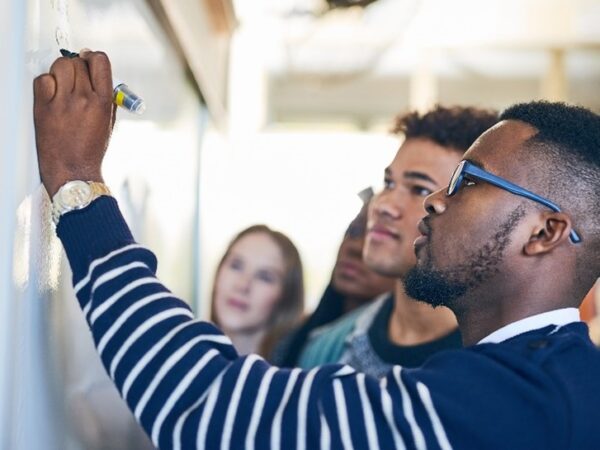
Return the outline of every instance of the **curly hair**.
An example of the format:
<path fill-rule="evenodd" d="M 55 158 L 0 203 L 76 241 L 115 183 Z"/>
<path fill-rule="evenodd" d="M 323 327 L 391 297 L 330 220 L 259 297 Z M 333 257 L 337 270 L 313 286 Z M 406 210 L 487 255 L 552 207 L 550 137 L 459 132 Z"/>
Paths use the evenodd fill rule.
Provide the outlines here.
<path fill-rule="evenodd" d="M 415 111 L 406 113 L 397 117 L 391 131 L 395 134 L 403 134 L 406 139 L 415 138 L 427 138 L 444 147 L 451 148 L 461 152 L 466 151 L 481 134 L 499 121 L 497 111 L 462 106 L 445 107 L 437 104 L 432 110 L 422 114 Z"/>

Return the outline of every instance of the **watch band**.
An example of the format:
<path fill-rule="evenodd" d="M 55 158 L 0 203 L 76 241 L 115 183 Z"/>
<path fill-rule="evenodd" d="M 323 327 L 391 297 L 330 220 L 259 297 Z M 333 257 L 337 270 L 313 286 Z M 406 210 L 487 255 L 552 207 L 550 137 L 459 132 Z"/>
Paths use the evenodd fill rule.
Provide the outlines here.
<path fill-rule="evenodd" d="M 92 181 L 73 180 L 64 184 L 52 198 L 52 216 L 53 222 L 57 225 L 62 215 L 68 212 L 85 208 L 94 200 L 101 196 L 112 196 L 110 190 L 104 183 Z"/>
<path fill-rule="evenodd" d="M 94 199 L 101 196 L 105 195 L 108 196 L 112 196 L 112 194 L 108 186 L 103 183 L 100 182 L 88 181 L 88 186 L 89 184 L 95 196 Z"/>

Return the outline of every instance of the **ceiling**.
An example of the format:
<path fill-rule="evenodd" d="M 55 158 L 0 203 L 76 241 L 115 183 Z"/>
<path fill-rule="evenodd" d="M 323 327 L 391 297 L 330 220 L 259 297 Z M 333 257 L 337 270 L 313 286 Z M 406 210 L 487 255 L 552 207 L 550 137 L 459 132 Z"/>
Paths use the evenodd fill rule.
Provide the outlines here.
<path fill-rule="evenodd" d="M 263 66 L 266 82 L 268 121 L 273 122 L 349 122 L 365 128 L 376 126 L 402 110 L 421 105 L 415 102 L 415 89 L 421 89 L 428 102 L 463 103 L 500 108 L 515 102 L 555 95 L 600 111 L 600 0 L 378 0 L 365 7 L 331 8 L 325 0 L 239 0 L 234 2 L 241 32 L 255 39 L 256 59 Z M 545 88 L 548 77 L 558 88 Z"/>

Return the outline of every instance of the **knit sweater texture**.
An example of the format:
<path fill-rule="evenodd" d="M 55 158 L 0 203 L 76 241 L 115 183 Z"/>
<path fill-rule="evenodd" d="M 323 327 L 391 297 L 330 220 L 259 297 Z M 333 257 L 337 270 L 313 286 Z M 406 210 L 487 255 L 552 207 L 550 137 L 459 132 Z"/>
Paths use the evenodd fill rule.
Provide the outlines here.
<path fill-rule="evenodd" d="M 101 359 L 122 395 L 155 444 L 162 449 L 351 449 L 568 449 L 579 450 L 600 448 L 600 430 L 597 413 L 600 402 L 600 354 L 588 337 L 587 327 L 582 323 L 533 330 L 498 344 L 486 344 L 440 353 L 416 370 L 396 366 L 380 381 L 339 363 L 309 370 L 273 368 L 257 355 L 239 357 L 228 339 L 213 325 L 195 319 L 187 304 L 174 296 L 155 276 L 157 262 L 154 254 L 134 241 L 114 199 L 103 196 L 84 209 L 63 215 L 57 228 L 72 269 L 75 292 L 90 328 Z"/>

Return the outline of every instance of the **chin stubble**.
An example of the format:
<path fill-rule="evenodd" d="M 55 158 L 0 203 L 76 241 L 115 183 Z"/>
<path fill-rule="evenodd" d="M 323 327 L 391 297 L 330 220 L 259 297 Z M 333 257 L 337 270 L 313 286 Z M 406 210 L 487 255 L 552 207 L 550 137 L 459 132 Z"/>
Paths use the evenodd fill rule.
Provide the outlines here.
<path fill-rule="evenodd" d="M 461 263 L 455 265 L 450 269 L 439 270 L 434 268 L 430 242 L 424 249 L 427 253 L 427 260 L 423 266 L 418 265 L 410 269 L 405 279 L 405 286 L 407 294 L 412 298 L 429 304 L 435 307 L 440 306 L 446 306 L 450 307 L 459 299 L 465 296 L 468 292 L 484 283 L 499 272 L 500 265 L 504 257 L 504 252 L 511 240 L 510 235 L 525 213 L 525 207 L 521 204 L 512 211 L 505 222 L 500 224 L 496 232 L 487 242 L 474 252 L 466 256 Z"/>

